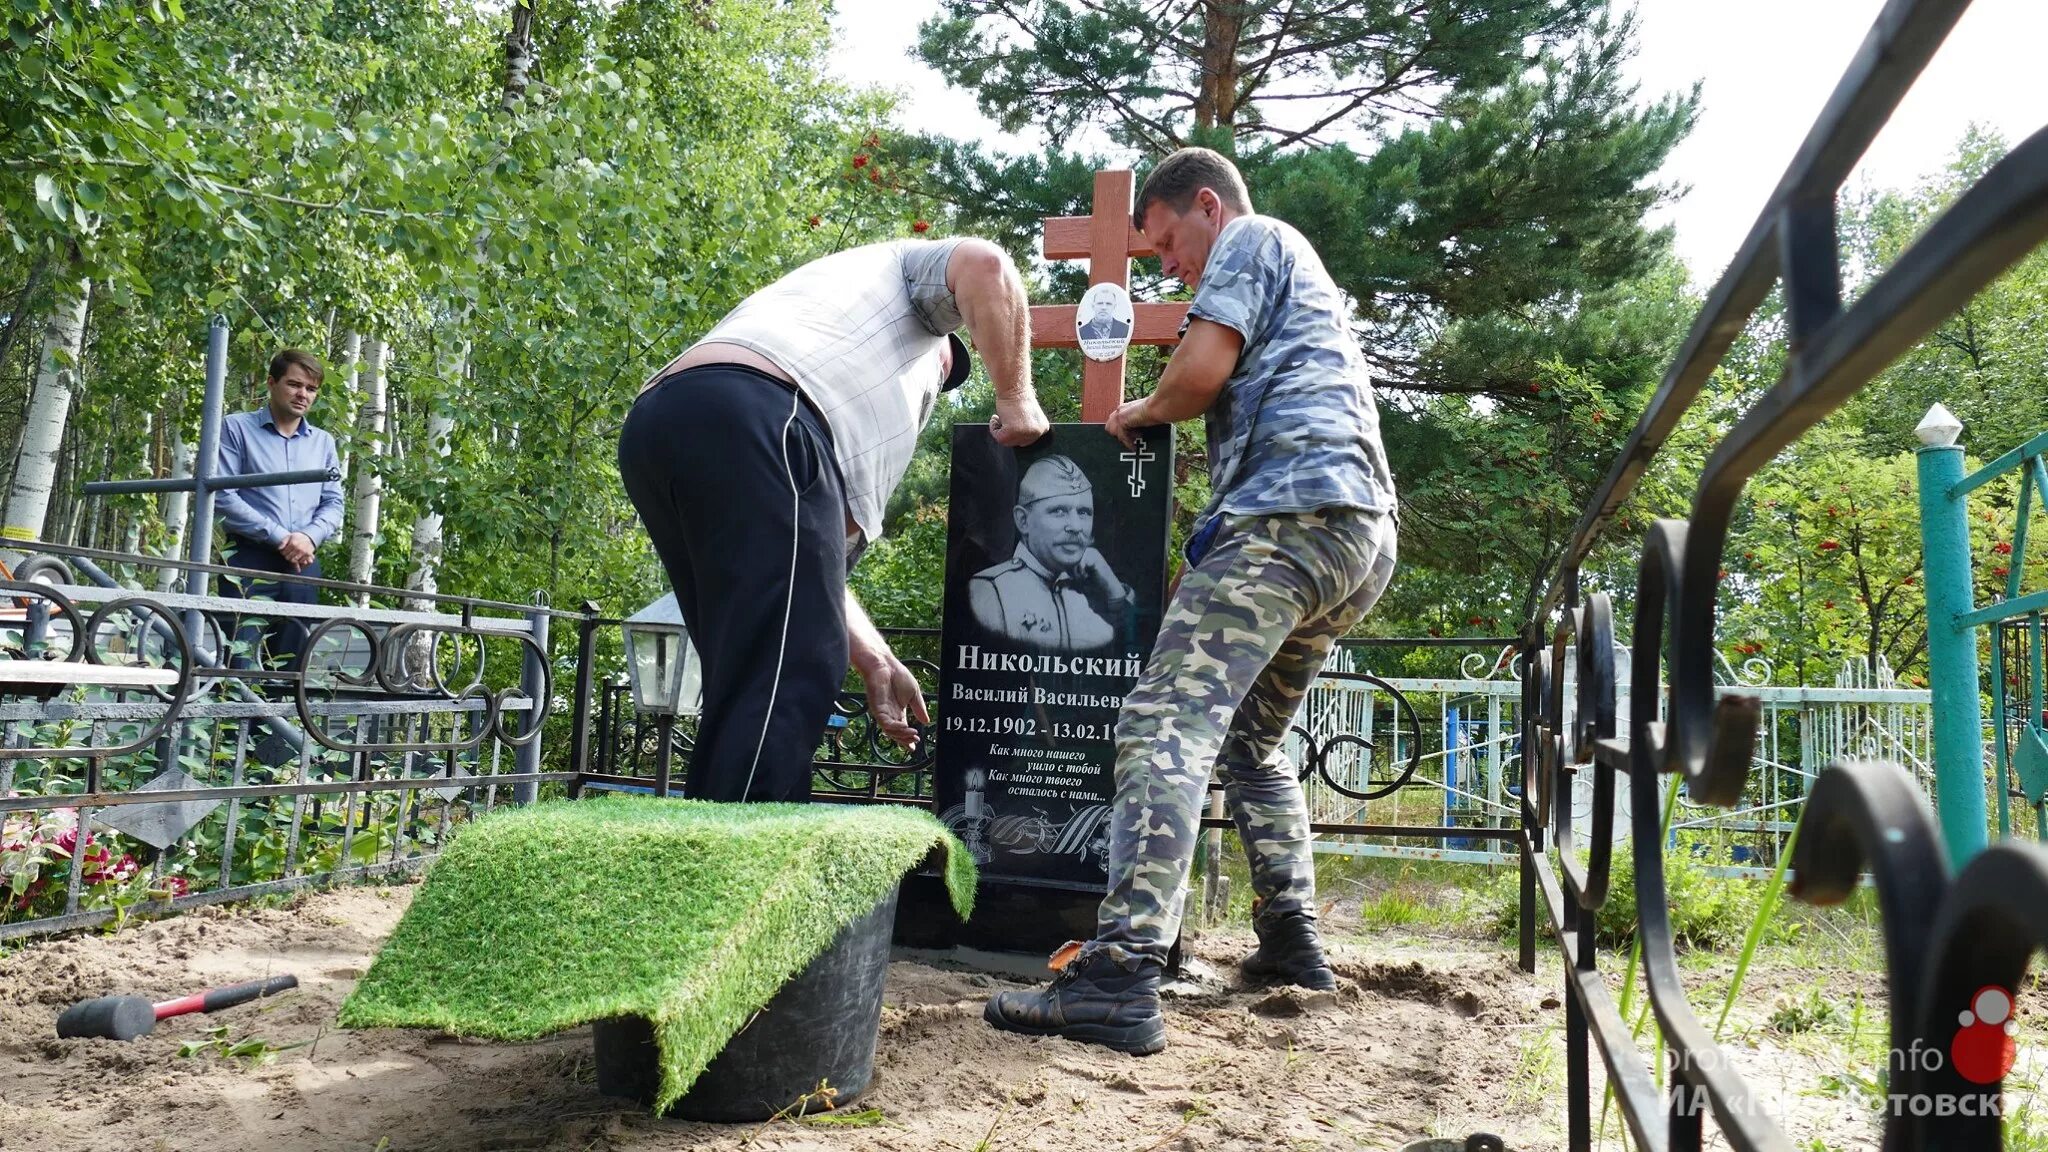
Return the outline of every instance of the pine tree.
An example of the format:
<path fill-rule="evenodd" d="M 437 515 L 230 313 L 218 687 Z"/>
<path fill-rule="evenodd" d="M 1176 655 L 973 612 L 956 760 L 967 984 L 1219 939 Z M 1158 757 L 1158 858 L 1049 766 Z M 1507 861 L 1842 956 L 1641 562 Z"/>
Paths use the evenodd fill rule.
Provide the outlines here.
<path fill-rule="evenodd" d="M 954 204 L 960 228 L 992 235 L 1026 253 L 1042 216 L 1087 212 L 1088 173 L 1107 164 L 1144 164 L 1191 142 L 1234 153 L 1259 210 L 1300 227 L 1356 305 L 1355 327 L 1381 396 L 1384 431 L 1407 513 L 1403 565 L 1437 568 L 1472 599 L 1450 624 L 1481 631 L 1517 620 L 1666 360 L 1687 316 L 1684 276 L 1670 261 L 1668 233 L 1645 225 L 1646 213 L 1674 193 L 1654 175 L 1696 118 L 1697 91 L 1645 101 L 1623 73 L 1635 28 L 1602 0 L 1461 0 L 1428 4 L 1362 0 L 1182 0 L 1141 5 L 1130 0 L 951 1 L 923 27 L 920 54 L 1006 129 L 1041 128 L 1052 144 L 1044 156 L 1006 157 L 960 141 L 924 140 L 907 150 L 931 194 Z M 1086 128 L 1107 137 L 1115 151 L 1105 159 L 1071 154 Z M 1057 269 L 1051 297 L 1078 295 L 1079 271 Z"/>

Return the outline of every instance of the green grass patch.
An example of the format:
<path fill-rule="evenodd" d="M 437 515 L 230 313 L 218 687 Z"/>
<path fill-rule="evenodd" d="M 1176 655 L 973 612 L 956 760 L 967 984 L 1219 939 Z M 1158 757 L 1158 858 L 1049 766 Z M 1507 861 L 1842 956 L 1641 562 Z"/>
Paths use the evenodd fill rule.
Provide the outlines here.
<path fill-rule="evenodd" d="M 1315 855 L 1318 907 L 1340 906 L 1344 912 L 1323 924 L 1324 931 L 1363 933 L 1406 928 L 1431 934 L 1484 935 L 1496 873 L 1515 879 L 1513 869 L 1498 870 L 1467 863 L 1322 852 Z M 1229 879 L 1230 899 L 1222 921 L 1242 925 L 1250 922 L 1253 892 L 1247 863 L 1236 832 L 1225 832 L 1220 856 L 1223 874 Z M 1199 887 L 1203 879 L 1199 868 L 1190 881 Z M 1356 903 L 1356 923 L 1350 919 L 1350 908 Z"/>
<path fill-rule="evenodd" d="M 343 1027 L 422 1027 L 495 1040 L 524 1041 L 600 1019 L 640 1015 L 653 1022 L 662 1068 L 657 1110 L 672 1104 L 758 1009 L 827 947 L 842 928 L 874 909 L 895 882 L 936 848 L 945 849 L 946 886 L 963 919 L 971 909 L 976 875 L 969 856 L 930 814 L 904 807 L 709 803 L 614 796 L 502 810 L 477 821 L 451 843 L 340 1015 Z"/>

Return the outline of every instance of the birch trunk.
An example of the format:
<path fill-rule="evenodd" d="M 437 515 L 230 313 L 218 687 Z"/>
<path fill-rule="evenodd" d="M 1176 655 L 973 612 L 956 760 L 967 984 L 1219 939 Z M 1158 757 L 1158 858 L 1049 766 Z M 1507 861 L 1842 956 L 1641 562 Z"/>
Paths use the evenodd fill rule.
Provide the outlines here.
<path fill-rule="evenodd" d="M 437 573 L 443 547 L 443 518 L 437 504 L 431 505 L 418 516 L 413 527 L 412 546 L 415 567 L 407 582 L 407 589 L 432 594 L 438 592 Z M 437 406 L 430 416 L 427 436 L 429 451 L 444 461 L 451 452 L 449 440 L 454 426 L 453 418 Z M 424 598 L 408 598 L 404 607 L 410 610 L 424 611 L 433 610 L 434 602 Z"/>
<path fill-rule="evenodd" d="M 451 450 L 450 438 L 455 424 L 444 397 L 462 393 L 468 370 L 468 344 L 458 336 L 449 352 L 445 353 L 434 394 L 428 400 L 427 451 L 435 458 L 426 464 L 435 476 L 434 494 L 422 509 L 413 526 L 412 545 L 414 568 L 406 583 L 407 589 L 431 594 L 438 591 L 437 575 L 444 543 L 443 522 L 437 490 Z M 432 611 L 436 605 L 429 599 L 408 597 L 403 607 L 415 611 Z M 468 319 L 466 309 L 454 317 L 451 328 L 459 332 Z M 422 632 L 420 640 L 430 642 L 430 638 Z"/>
<path fill-rule="evenodd" d="M 533 58 L 531 24 L 534 14 L 532 0 L 516 0 L 511 15 L 511 24 L 504 42 L 505 68 L 501 92 L 501 110 L 507 113 L 515 112 L 527 90 Z"/>
<path fill-rule="evenodd" d="M 36 540 L 43 535 L 65 427 L 77 382 L 90 282 L 83 279 L 62 284 L 45 323 L 41 361 L 36 376 L 4 511 L 0 513 L 0 536 L 10 540 Z M 0 552 L 10 566 L 23 558 L 17 551 Z"/>
<path fill-rule="evenodd" d="M 115 455 L 114 445 L 110 441 L 101 453 L 99 466 L 94 468 L 89 465 L 90 454 L 85 445 L 74 445 L 72 457 L 72 473 L 67 490 L 72 501 L 72 527 L 67 541 L 78 546 L 98 548 L 103 546 L 108 510 L 102 501 L 86 497 L 80 490 L 82 483 L 89 480 L 110 479 Z M 74 428 L 72 432 L 75 438 L 78 431 Z"/>
<path fill-rule="evenodd" d="M 183 559 L 186 524 L 192 497 L 189 491 L 172 491 L 165 494 L 162 515 L 166 535 L 160 553 L 165 559 Z M 196 447 L 183 442 L 182 430 L 174 426 L 172 430 L 171 451 L 171 478 L 189 479 L 196 456 Z M 180 570 L 166 567 L 158 575 L 158 591 L 169 592 L 176 589 L 184 575 Z"/>
<path fill-rule="evenodd" d="M 372 340 L 369 347 L 367 381 L 358 415 L 359 469 L 353 474 L 351 547 L 348 580 L 360 585 L 373 582 L 377 536 L 380 529 L 383 480 L 380 465 L 384 450 L 387 417 L 386 398 L 386 367 L 388 346 L 384 340 Z M 354 598 L 357 607 L 368 607 L 368 594 L 359 594 Z"/>
<path fill-rule="evenodd" d="M 344 408 L 334 425 L 352 427 L 356 425 L 361 404 L 360 381 L 360 362 L 362 338 L 359 333 L 352 331 L 345 336 L 342 354 L 347 367 L 344 376 Z M 348 483 L 354 447 L 353 437 L 339 453 L 338 465 L 343 483 Z"/>
<path fill-rule="evenodd" d="M 126 527 L 122 539 L 121 551 L 131 555 L 139 554 L 142 540 L 143 518 L 133 507 L 124 509 Z M 143 420 L 143 440 L 145 444 L 143 471 L 147 474 L 151 461 L 147 458 L 152 454 L 147 445 L 152 445 L 155 428 L 154 413 L 145 413 Z"/>

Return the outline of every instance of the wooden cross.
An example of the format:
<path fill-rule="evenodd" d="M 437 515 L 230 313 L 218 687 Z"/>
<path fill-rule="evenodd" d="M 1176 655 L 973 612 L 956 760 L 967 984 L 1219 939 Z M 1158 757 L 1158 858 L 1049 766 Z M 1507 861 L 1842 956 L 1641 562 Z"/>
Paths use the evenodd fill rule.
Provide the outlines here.
<path fill-rule="evenodd" d="M 1113 283 L 1128 289 L 1131 257 L 1154 255 L 1152 247 L 1131 223 L 1134 176 L 1129 170 L 1108 170 L 1095 174 L 1091 216 L 1046 218 L 1043 247 L 1046 260 L 1087 259 L 1090 264 L 1089 284 Z M 1125 358 L 1110 361 L 1084 360 L 1081 419 L 1090 423 L 1103 423 L 1124 399 Z M 1187 311 L 1186 303 L 1133 303 L 1132 345 L 1171 345 L 1178 342 L 1181 323 Z M 1075 305 L 1041 305 L 1030 308 L 1032 347 L 1079 348 Z"/>

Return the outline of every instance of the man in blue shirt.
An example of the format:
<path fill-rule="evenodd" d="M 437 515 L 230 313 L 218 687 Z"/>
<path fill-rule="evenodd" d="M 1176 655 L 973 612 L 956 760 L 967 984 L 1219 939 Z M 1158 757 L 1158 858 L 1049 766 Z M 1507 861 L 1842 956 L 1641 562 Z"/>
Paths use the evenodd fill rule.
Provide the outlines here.
<path fill-rule="evenodd" d="M 1001 992 L 986 1007 L 985 1020 L 1004 1030 L 1081 1040 L 1144 1055 L 1166 1045 L 1157 992 L 1165 960 L 1176 938 L 1212 771 L 1218 775 L 1249 860 L 1259 948 L 1240 964 L 1247 980 L 1336 988 L 1316 927 L 1310 822 L 1296 774 L 1281 745 L 1335 641 L 1361 620 L 1391 579 L 1395 552 L 1395 489 L 1380 438 L 1378 412 L 1344 298 L 1306 238 L 1286 223 L 1254 213 L 1242 177 L 1227 157 L 1192 147 L 1162 159 L 1139 190 L 1133 220 L 1160 256 L 1162 270 L 1195 290 L 1183 336 L 1151 394 L 1118 407 L 1105 426 L 1128 445 L 1134 429 L 1205 417 L 1213 497 L 1196 519 L 1184 570 L 1168 605 L 1149 662 L 1119 714 L 1107 890 L 1094 939 L 1081 946 L 1047 990 Z"/>
<path fill-rule="evenodd" d="M 339 478 L 323 482 L 220 490 L 214 498 L 224 526 L 223 553 L 227 565 L 258 571 L 320 577 L 321 570 L 315 551 L 341 527 L 343 499 Z M 278 352 L 269 365 L 267 404 L 255 411 L 230 414 L 223 420 L 216 475 L 225 477 L 323 468 L 338 477 L 338 455 L 333 437 L 305 419 L 320 390 L 324 372 L 318 360 L 302 350 L 288 349 Z M 246 627 L 239 638 L 252 642 L 267 636 L 267 654 L 250 653 L 263 666 L 292 666 L 303 649 L 310 629 L 300 620 L 277 620 L 259 630 Z M 316 603 L 318 588 L 293 582 L 244 578 L 223 580 L 225 594 L 290 603 Z"/>

